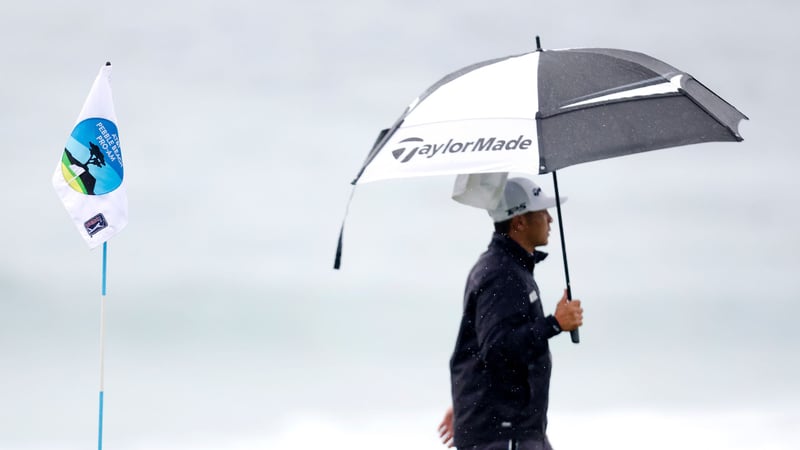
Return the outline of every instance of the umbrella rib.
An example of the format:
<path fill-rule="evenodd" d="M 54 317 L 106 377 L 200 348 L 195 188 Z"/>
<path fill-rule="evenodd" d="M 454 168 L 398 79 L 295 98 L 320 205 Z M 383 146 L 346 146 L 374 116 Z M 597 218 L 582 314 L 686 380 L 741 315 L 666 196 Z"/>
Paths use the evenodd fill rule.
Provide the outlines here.
<path fill-rule="evenodd" d="M 739 134 L 738 129 L 733 128 L 727 124 L 716 115 L 687 92 L 682 89 L 681 90 L 684 96 L 694 103 L 698 108 L 704 112 L 714 120 L 725 128 L 733 135 L 735 139 L 739 142 L 743 141 L 743 137 Z M 742 115 L 746 119 L 750 120 L 731 105 L 725 101 L 725 103 L 729 106 Z M 738 126 L 738 120 L 737 123 Z"/>
<path fill-rule="evenodd" d="M 629 84 L 599 91 L 591 94 L 578 97 L 572 100 L 573 103 L 587 102 L 591 100 L 597 99 L 607 95 L 619 94 L 634 90 L 639 90 L 662 85 L 668 86 L 673 84 L 671 78 L 677 75 L 684 75 L 679 72 L 675 74 L 666 74 Z M 637 95 L 630 95 L 622 98 L 633 98 Z M 653 93 L 648 95 L 656 95 L 659 93 Z M 671 91 L 672 92 L 677 91 L 677 88 Z M 598 101 L 600 104 L 602 101 Z"/>
<path fill-rule="evenodd" d="M 710 93 L 723 102 L 732 109 L 738 113 L 743 116 L 744 119 L 749 120 L 749 118 L 726 100 L 717 94 L 703 83 L 696 79 L 692 78 L 693 81 L 705 89 Z"/>
<path fill-rule="evenodd" d="M 383 147 L 390 137 L 391 138 L 396 131 L 403 123 L 403 119 L 400 119 L 395 125 L 388 129 L 381 130 L 366 159 L 356 176 L 351 183 L 352 185 L 356 185 L 366 168 L 374 159 Z"/>
<path fill-rule="evenodd" d="M 548 112 L 538 111 L 536 118 L 539 119 L 544 119 L 560 115 L 589 109 L 598 107 L 602 107 L 610 105 L 629 102 L 644 101 L 654 99 L 685 96 L 686 95 L 682 90 L 678 92 L 671 92 L 659 94 L 655 94 L 644 96 L 609 100 L 602 102 L 581 105 L 570 108 L 553 110 Z"/>

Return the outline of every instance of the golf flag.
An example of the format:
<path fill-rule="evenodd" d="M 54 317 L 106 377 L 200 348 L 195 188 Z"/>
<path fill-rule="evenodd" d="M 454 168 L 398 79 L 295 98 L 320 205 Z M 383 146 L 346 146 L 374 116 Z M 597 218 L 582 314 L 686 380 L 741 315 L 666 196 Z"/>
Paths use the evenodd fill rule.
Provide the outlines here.
<path fill-rule="evenodd" d="M 100 70 L 73 128 L 52 178 L 54 188 L 80 233 L 91 249 L 100 245 L 121 231 L 127 224 L 127 197 L 124 179 L 123 163 L 110 83 L 111 63 L 107 62 Z"/>

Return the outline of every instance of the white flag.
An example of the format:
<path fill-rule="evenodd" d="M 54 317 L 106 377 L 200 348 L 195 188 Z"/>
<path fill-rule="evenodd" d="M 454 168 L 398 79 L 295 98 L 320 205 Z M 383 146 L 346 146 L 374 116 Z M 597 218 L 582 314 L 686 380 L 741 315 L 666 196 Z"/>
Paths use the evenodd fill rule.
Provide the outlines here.
<path fill-rule="evenodd" d="M 54 188 L 80 233 L 91 249 L 98 246 L 120 232 L 127 224 L 127 198 L 124 180 L 123 163 L 110 85 L 111 63 L 106 63 L 101 69 L 82 108 L 72 132 L 67 141 L 64 151 L 52 178 Z"/>

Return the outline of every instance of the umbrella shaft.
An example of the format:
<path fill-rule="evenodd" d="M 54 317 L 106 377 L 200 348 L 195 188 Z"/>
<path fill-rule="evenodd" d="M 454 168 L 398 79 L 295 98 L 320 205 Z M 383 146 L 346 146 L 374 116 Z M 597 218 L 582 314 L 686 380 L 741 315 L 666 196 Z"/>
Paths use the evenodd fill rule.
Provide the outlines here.
<path fill-rule="evenodd" d="M 571 286 L 569 274 L 568 264 L 564 232 L 561 209 L 561 204 L 556 171 L 553 171 L 553 178 L 554 188 L 556 199 L 556 204 L 557 216 L 563 260 L 564 269 L 568 300 L 572 300 Z"/>
<path fill-rule="evenodd" d="M 556 207 L 562 252 L 567 294 L 567 299 L 572 301 L 571 285 L 570 281 L 566 248 L 561 209 L 559 190 L 558 188 L 557 171 L 553 171 L 553 180 L 556 199 Z M 571 331 L 571 339 L 573 343 L 580 343 L 579 333 L 577 329 Z"/>

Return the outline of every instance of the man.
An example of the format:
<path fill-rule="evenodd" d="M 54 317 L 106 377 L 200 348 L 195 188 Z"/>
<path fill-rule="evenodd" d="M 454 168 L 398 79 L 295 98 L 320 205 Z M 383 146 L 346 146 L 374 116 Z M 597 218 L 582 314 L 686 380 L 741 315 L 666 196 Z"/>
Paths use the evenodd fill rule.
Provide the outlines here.
<path fill-rule="evenodd" d="M 548 243 L 551 217 L 547 209 L 556 206 L 556 199 L 546 196 L 534 182 L 525 178 L 512 178 L 507 181 L 499 205 L 488 213 L 495 223 L 495 232 L 486 252 L 482 254 L 470 272 L 466 285 L 462 320 L 454 352 L 450 361 L 453 411 L 448 411 L 439 429 L 444 443 L 471 450 L 552 450 L 546 435 L 548 398 L 551 364 L 548 339 L 564 331 L 574 330 L 582 324 L 582 310 L 579 300 L 567 301 L 566 291 L 557 305 L 554 315 L 545 316 L 538 288 L 533 277 L 533 267 L 547 255 L 534 249 Z"/>

